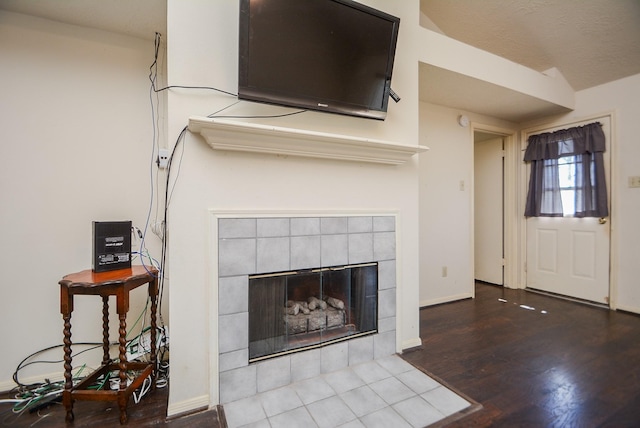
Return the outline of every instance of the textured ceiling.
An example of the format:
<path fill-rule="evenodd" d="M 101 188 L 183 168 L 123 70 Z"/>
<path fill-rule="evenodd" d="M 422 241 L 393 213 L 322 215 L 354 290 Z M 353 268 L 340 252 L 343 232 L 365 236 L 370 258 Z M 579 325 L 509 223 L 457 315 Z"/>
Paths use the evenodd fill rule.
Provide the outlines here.
<path fill-rule="evenodd" d="M 442 33 L 452 38 L 541 72 L 556 67 L 576 91 L 640 73 L 640 0 L 421 0 L 421 12 L 429 18 Z"/>

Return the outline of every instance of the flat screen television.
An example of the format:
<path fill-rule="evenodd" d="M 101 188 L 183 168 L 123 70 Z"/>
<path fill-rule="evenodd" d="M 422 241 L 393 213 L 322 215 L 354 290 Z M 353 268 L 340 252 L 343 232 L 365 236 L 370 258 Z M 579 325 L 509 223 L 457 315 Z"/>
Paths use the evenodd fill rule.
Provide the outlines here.
<path fill-rule="evenodd" d="M 385 119 L 391 91 L 391 81 L 400 19 L 386 13 L 351 0 L 240 0 L 239 41 L 239 75 L 238 98 L 247 100 L 382 120 Z"/>

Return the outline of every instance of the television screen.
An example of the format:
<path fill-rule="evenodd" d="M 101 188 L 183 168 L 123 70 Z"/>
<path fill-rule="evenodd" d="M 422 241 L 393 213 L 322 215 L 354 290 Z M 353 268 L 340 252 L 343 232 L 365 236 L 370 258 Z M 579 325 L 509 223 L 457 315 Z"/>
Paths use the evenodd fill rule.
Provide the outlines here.
<path fill-rule="evenodd" d="M 399 23 L 399 18 L 350 0 L 240 0 L 239 69 L 239 98 L 249 100 L 384 120 L 386 116 Z"/>

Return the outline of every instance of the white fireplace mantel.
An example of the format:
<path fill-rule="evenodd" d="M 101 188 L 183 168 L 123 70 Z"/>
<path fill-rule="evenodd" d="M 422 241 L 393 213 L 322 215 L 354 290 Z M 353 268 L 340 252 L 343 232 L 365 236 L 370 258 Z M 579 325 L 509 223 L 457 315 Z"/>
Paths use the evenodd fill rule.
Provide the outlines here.
<path fill-rule="evenodd" d="M 396 165 L 404 163 L 417 153 L 427 151 L 428 147 L 417 145 L 405 145 L 386 141 L 329 133 L 274 126 L 216 118 L 200 117 L 190 117 L 188 129 L 192 132 L 201 134 L 212 149 L 308 157 L 368 162 Z"/>

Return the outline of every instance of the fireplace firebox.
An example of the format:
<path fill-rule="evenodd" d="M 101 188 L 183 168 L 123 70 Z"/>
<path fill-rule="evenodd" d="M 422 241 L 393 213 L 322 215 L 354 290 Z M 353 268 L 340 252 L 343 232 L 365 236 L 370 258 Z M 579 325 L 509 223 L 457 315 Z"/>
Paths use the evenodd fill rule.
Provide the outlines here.
<path fill-rule="evenodd" d="M 249 362 L 253 362 L 377 332 L 378 284 L 378 263 L 365 263 L 354 265 L 328 267 L 306 270 L 253 275 L 249 276 Z"/>

